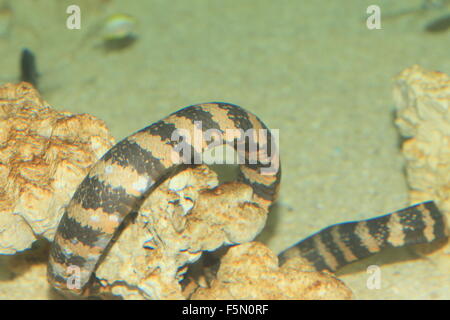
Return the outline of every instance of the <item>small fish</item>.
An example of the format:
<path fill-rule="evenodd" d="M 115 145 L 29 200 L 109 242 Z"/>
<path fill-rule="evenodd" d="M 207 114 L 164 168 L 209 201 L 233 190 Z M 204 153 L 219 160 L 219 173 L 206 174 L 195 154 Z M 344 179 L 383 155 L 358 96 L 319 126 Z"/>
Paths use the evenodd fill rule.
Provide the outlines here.
<path fill-rule="evenodd" d="M 27 82 L 31 84 L 36 88 L 37 88 L 39 75 L 37 71 L 35 55 L 28 49 L 26 48 L 22 50 L 20 64 L 20 80 L 23 81 Z"/>
<path fill-rule="evenodd" d="M 101 36 L 105 44 L 106 48 L 111 49 L 116 49 L 123 48 L 129 45 L 136 40 L 137 36 L 135 32 L 137 21 L 134 17 L 125 14 L 117 13 L 119 14 L 114 14 L 105 19 L 102 28 L 101 32 Z"/>

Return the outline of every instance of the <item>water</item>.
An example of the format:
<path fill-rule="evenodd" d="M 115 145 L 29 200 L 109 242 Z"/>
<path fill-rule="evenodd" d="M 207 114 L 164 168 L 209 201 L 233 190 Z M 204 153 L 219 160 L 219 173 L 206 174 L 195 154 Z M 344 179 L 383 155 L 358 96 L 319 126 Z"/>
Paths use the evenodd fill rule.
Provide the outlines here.
<path fill-rule="evenodd" d="M 369 30 L 366 25 L 366 9 L 373 2 L 364 0 L 316 1 L 286 1 L 195 0 L 67 1 L 46 0 L 40 1 L 3 1 L 3 8 L 0 12 L 0 81 L 17 81 L 20 52 L 25 47 L 33 51 L 38 62 L 39 86 L 44 97 L 57 109 L 80 113 L 90 113 L 104 120 L 116 138 L 120 139 L 184 106 L 206 101 L 224 101 L 237 104 L 257 114 L 269 127 L 280 129 L 283 176 L 280 199 L 270 216 L 267 229 L 259 238 L 277 252 L 306 236 L 333 223 L 367 218 L 402 208 L 408 204 L 407 190 L 397 132 L 393 124 L 392 76 L 415 63 L 429 69 L 450 72 L 448 53 L 449 31 L 432 34 L 425 31 L 424 26 L 449 8 L 445 3 L 437 9 L 432 6 L 417 13 L 416 8 L 423 8 L 423 1 L 378 1 L 381 11 L 381 30 Z M 115 13 L 128 14 L 136 19 L 136 40 L 120 48 L 105 47 L 99 30 L 105 18 Z M 398 281 L 408 281 L 389 269 L 386 273 L 396 280 L 396 287 L 376 292 L 356 288 L 357 298 L 417 298 L 419 293 L 415 291 L 406 291 Z M 81 8 L 81 29 L 68 30 L 66 9 L 72 3 Z M 365 287 L 365 272 L 348 277 L 354 286 Z M 421 296 L 436 289 L 421 280 Z M 391 19 L 398 12 L 406 13 Z"/>

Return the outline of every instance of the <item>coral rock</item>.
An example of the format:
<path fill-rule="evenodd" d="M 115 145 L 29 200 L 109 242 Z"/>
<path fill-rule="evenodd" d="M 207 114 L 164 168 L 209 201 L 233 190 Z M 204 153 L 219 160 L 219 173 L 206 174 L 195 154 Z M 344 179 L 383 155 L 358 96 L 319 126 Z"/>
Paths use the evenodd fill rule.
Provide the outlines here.
<path fill-rule="evenodd" d="M 235 182 L 218 185 L 217 175 L 206 166 L 186 169 L 165 182 L 150 194 L 142 206 L 135 220 L 126 227 L 95 274 L 113 293 L 127 299 L 185 299 L 180 283 L 188 265 L 199 259 L 203 251 L 212 251 L 226 244 L 235 244 L 250 241 L 263 229 L 268 212 L 252 202 L 252 189 L 247 185 Z"/>
<path fill-rule="evenodd" d="M 269 248 L 258 242 L 251 242 L 230 248 L 222 260 L 216 279 L 212 281 L 211 288 L 199 288 L 190 298 L 195 299 L 321 299 L 352 299 L 352 292 L 342 282 L 330 274 L 315 271 L 309 266 L 303 265 L 300 259 L 294 258 L 290 260 L 281 267 L 278 266 L 278 260 L 276 256 Z"/>
<path fill-rule="evenodd" d="M 103 122 L 90 115 L 85 114 L 77 115 L 67 112 L 59 112 L 51 108 L 31 85 L 24 82 L 19 84 L 6 84 L 0 88 L 0 254 L 12 254 L 30 247 L 38 237 L 45 237 L 52 240 L 62 212 L 63 206 L 67 204 L 76 188 L 94 162 L 113 145 L 114 141 Z"/>
<path fill-rule="evenodd" d="M 403 152 L 405 156 L 408 182 L 411 189 L 410 195 L 411 203 L 415 203 L 430 200 L 435 200 L 442 211 L 450 218 L 450 77 L 442 72 L 430 72 L 416 65 L 405 70 L 397 76 L 394 91 L 394 96 L 397 108 L 397 116 L 396 123 L 404 137 L 409 139 L 403 143 Z"/>

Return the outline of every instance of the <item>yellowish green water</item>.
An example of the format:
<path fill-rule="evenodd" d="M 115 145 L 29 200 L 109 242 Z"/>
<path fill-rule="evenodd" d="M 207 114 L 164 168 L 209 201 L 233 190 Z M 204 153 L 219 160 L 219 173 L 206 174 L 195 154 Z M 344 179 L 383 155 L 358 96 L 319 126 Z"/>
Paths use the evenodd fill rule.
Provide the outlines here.
<path fill-rule="evenodd" d="M 102 0 L 36 0 L 4 1 L 0 17 L 0 78 L 2 82 L 17 80 L 19 55 L 22 48 L 27 47 L 35 53 L 40 73 L 39 86 L 45 99 L 56 108 L 78 113 L 90 113 L 104 120 L 118 140 L 184 106 L 206 101 L 225 101 L 240 105 L 256 114 L 270 127 L 280 130 L 283 175 L 280 199 L 270 216 L 266 230 L 259 238 L 277 252 L 320 229 L 334 223 L 368 218 L 408 206 L 407 189 L 397 131 L 393 124 L 392 76 L 415 63 L 429 69 L 450 73 L 449 44 L 450 30 L 432 33 L 424 31 L 425 25 L 449 11 L 450 5 L 419 11 L 422 0 L 377 0 L 381 10 L 381 30 L 369 30 L 366 25 L 366 9 L 374 1 L 362 0 L 318 1 L 308 0 L 261 0 L 253 1 L 231 0 Z M 424 260 L 409 261 L 382 266 L 383 277 L 382 290 L 368 290 L 365 285 L 367 277 L 363 266 L 358 273 L 345 274 L 342 278 L 360 299 L 422 299 L 450 298 L 447 272 Z M 115 13 L 129 14 L 137 20 L 137 40 L 123 50 L 107 50 L 102 45 L 99 29 L 104 18 Z M 81 7 L 81 30 L 66 29 L 66 7 L 75 3 Z M 377 256 L 361 265 L 390 261 L 389 254 L 410 257 L 407 250 Z"/>

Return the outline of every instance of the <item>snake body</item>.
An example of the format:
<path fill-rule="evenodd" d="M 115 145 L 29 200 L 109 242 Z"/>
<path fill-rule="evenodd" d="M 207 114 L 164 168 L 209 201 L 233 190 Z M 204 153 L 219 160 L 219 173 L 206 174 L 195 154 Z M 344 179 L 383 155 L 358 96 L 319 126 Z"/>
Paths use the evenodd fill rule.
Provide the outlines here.
<path fill-rule="evenodd" d="M 439 210 L 433 201 L 426 201 L 392 213 L 370 219 L 343 223 L 330 226 L 297 243 L 279 254 L 280 265 L 284 263 L 289 259 L 298 256 L 304 258 L 319 271 L 326 270 L 333 272 L 350 263 L 367 257 L 389 247 L 400 247 L 417 244 L 428 243 L 448 236 L 448 230 L 446 224 L 445 217 Z"/>
<path fill-rule="evenodd" d="M 223 134 L 230 129 L 240 133 L 236 136 L 224 135 L 223 144 L 228 144 L 235 148 L 239 157 L 246 160 L 240 163 L 238 180 L 251 186 L 253 190 L 253 201 L 261 207 L 268 209 L 276 198 L 281 175 L 277 148 L 272 143 L 272 136 L 265 124 L 254 115 L 238 106 L 226 103 L 213 102 L 186 107 L 120 141 L 107 152 L 90 170 L 88 174 L 76 190 L 59 223 L 50 252 L 48 268 L 48 279 L 53 287 L 79 295 L 86 293 L 101 258 L 125 218 L 132 212 L 136 212 L 144 200 L 161 182 L 185 167 L 207 148 L 206 144 L 197 145 L 187 142 L 190 151 L 175 158 L 177 143 L 173 138 L 177 130 L 182 129 L 192 135 L 198 130 L 197 123 L 201 122 L 203 133 L 212 128 Z M 427 202 L 384 216 L 370 220 L 334 225 L 296 244 L 279 255 L 281 264 L 292 256 L 301 255 L 309 261 L 319 270 L 333 271 L 346 264 L 377 252 L 386 247 L 428 242 L 445 236 L 447 231 L 443 217 L 433 202 Z M 238 146 L 249 142 L 244 133 L 253 130 L 264 130 L 268 134 L 253 137 L 258 148 L 250 150 Z M 67 284 L 73 265 L 80 269 L 80 287 L 68 288 Z M 266 150 L 266 158 L 270 154 L 271 163 L 260 160 L 261 150 Z M 251 161 L 257 152 L 257 161 Z M 266 170 L 270 165 L 272 170 Z"/>

